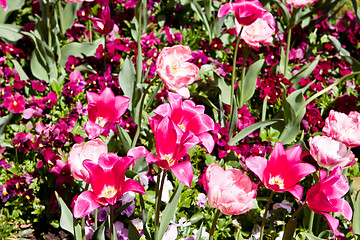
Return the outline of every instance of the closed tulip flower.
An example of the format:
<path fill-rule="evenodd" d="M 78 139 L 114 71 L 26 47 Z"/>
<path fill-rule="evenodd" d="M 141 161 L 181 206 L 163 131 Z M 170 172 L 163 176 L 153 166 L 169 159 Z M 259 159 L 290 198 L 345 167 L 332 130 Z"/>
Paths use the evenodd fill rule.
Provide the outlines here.
<path fill-rule="evenodd" d="M 345 168 L 352 166 L 356 163 L 355 156 L 352 151 L 348 151 L 346 145 L 340 142 L 328 137 L 324 136 L 316 136 L 309 139 L 310 153 L 317 162 L 320 167 L 323 167 L 331 171 L 338 166 Z"/>
<path fill-rule="evenodd" d="M 257 185 L 251 181 L 248 176 L 237 169 L 233 169 L 225 170 L 220 166 L 216 164 L 211 164 L 207 169 L 203 178 L 203 182 L 205 190 L 208 195 L 208 202 L 211 207 L 219 209 L 223 214 L 230 215 L 237 215 L 242 214 L 250 210 L 252 207 L 257 194 Z"/>

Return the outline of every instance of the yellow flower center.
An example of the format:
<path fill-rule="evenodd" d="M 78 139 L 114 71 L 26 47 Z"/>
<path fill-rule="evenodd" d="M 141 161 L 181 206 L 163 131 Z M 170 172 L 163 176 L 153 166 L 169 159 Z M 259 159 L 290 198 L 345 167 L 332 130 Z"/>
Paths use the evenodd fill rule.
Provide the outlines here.
<path fill-rule="evenodd" d="M 181 125 L 178 125 L 180 129 L 184 132 L 186 131 L 184 130 L 186 130 L 184 125 L 180 124 Z"/>
<path fill-rule="evenodd" d="M 171 156 L 172 155 L 167 154 L 166 153 L 164 157 L 165 159 L 168 163 L 169 167 L 173 166 L 175 162 L 174 158 L 173 160 Z"/>
<path fill-rule="evenodd" d="M 271 177 L 269 181 L 269 184 L 274 185 L 278 185 L 280 189 L 284 189 L 284 180 L 279 176 L 274 176 L 276 177 Z"/>
<path fill-rule="evenodd" d="M 17 106 L 19 104 L 15 101 L 14 100 L 13 106 Z"/>
<path fill-rule="evenodd" d="M 108 186 L 106 187 L 105 187 L 101 193 L 100 197 L 103 197 L 109 199 L 114 197 L 115 195 L 116 197 L 117 191 L 113 186 Z"/>
<path fill-rule="evenodd" d="M 107 121 L 102 117 L 97 117 L 95 123 L 102 127 L 104 127 Z"/>

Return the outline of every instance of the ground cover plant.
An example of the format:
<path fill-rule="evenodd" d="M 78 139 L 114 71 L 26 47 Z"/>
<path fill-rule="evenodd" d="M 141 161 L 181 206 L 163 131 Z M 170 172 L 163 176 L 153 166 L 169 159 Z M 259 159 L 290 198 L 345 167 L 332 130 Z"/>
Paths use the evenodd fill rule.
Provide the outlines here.
<path fill-rule="evenodd" d="M 359 87 L 360 81 L 360 12 L 357 0 L 259 0 L 217 1 L 180 0 L 176 1 L 134 0 L 0 0 L 0 93 L 1 97 L 0 136 L 1 163 L 0 174 L 0 239 L 194 239 L 358 239 L 360 235 L 360 172 L 358 160 L 360 141 Z"/>

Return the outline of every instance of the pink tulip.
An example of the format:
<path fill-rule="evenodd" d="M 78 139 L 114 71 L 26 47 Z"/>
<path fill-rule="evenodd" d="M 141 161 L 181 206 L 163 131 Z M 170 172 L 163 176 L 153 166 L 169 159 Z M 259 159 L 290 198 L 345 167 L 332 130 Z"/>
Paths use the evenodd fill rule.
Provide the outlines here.
<path fill-rule="evenodd" d="M 331 110 L 328 117 L 325 120 L 325 125 L 322 130 L 324 135 L 332 138 L 343 143 L 348 147 L 352 148 L 353 147 L 360 146 L 360 113 L 352 111 L 347 115 L 343 113 L 338 112 Z"/>
<path fill-rule="evenodd" d="M 176 130 L 176 127 L 169 117 L 165 117 L 159 122 L 151 118 L 149 118 L 150 125 L 154 133 L 155 139 L 157 157 L 149 153 L 146 157 L 146 161 L 150 164 L 155 163 L 160 167 L 164 169 L 170 169 L 178 179 L 181 182 L 185 185 L 190 188 L 193 175 L 193 171 L 192 166 L 189 160 L 190 159 L 179 161 L 186 155 L 188 150 L 199 142 L 199 139 L 190 131 L 185 131 L 178 139 L 178 134 Z"/>
<path fill-rule="evenodd" d="M 309 190 L 306 197 L 306 201 L 310 209 L 314 212 L 318 214 L 323 214 L 326 218 L 329 224 L 331 230 L 337 235 L 338 231 L 339 220 L 330 215 L 329 212 L 337 212 L 343 215 L 346 219 L 350 221 L 352 217 L 352 210 L 349 204 L 346 200 L 341 199 L 348 191 L 350 187 L 345 177 L 341 173 L 341 167 L 337 167 L 327 176 L 327 170 L 320 170 L 319 175 L 319 182 L 317 183 L 311 188 Z"/>
<path fill-rule="evenodd" d="M 235 215 L 242 214 L 250 210 L 253 205 L 255 199 L 257 194 L 257 185 L 251 181 L 248 176 L 237 169 L 233 169 L 225 170 L 217 164 L 211 164 L 206 170 L 205 175 L 202 180 L 204 185 L 204 188 L 208 195 L 208 202 L 211 207 L 219 209 L 223 214 L 230 215 Z"/>
<path fill-rule="evenodd" d="M 90 175 L 86 169 L 83 165 L 84 160 L 90 160 L 94 162 L 94 163 L 98 163 L 98 160 L 101 154 L 104 154 L 108 152 L 106 144 L 100 139 L 95 139 L 87 142 L 83 145 L 79 144 L 75 144 L 72 148 L 67 159 L 70 170 L 74 178 L 78 180 L 82 180 L 90 184 Z"/>
<path fill-rule="evenodd" d="M 88 108 L 89 120 L 86 124 L 85 129 L 90 139 L 97 137 L 105 131 L 105 127 L 109 124 L 113 122 L 118 122 L 122 116 L 128 108 L 130 99 L 126 97 L 122 96 L 115 96 L 110 88 L 105 88 L 100 95 L 92 92 L 86 92 L 87 97 L 88 101 Z"/>
<path fill-rule="evenodd" d="M 317 162 L 320 167 L 323 167 L 330 171 L 334 169 L 335 167 L 339 166 L 343 168 L 348 168 L 356 163 L 355 156 L 352 151 L 348 151 L 346 145 L 340 142 L 328 137 L 324 136 L 318 136 L 310 137 L 309 141 L 310 149 L 310 153 Z"/>
<path fill-rule="evenodd" d="M 125 172 L 133 162 L 133 158 L 129 157 L 119 158 L 114 152 L 100 155 L 98 164 L 90 160 L 85 160 L 83 163 L 84 167 L 88 170 L 90 176 L 90 180 L 92 191 L 85 191 L 81 193 L 75 202 L 74 209 L 74 217 L 79 218 L 83 217 L 90 213 L 97 208 L 101 206 L 114 205 L 121 196 L 126 192 L 130 191 L 144 194 L 145 190 L 140 183 L 134 180 L 130 179 L 125 180 Z"/>
<path fill-rule="evenodd" d="M 175 91 L 186 98 L 189 98 L 190 94 L 187 85 L 192 84 L 195 80 L 197 76 L 199 69 L 195 64 L 188 62 L 192 57 L 190 48 L 188 46 L 176 45 L 172 47 L 167 47 L 163 48 L 156 60 L 156 71 L 159 75 L 163 81 L 166 87 L 170 90 Z"/>
<path fill-rule="evenodd" d="M 260 48 L 260 44 L 270 45 L 273 41 L 273 37 L 271 36 L 275 33 L 275 29 L 270 27 L 268 23 L 264 20 L 260 18 L 257 19 L 257 20 L 250 25 L 244 27 L 243 31 L 241 33 L 241 37 L 246 43 L 252 47 L 256 48 Z"/>
<path fill-rule="evenodd" d="M 169 103 L 162 104 L 156 108 L 154 112 L 157 115 L 151 119 L 160 122 L 164 117 L 169 116 L 174 123 L 179 137 L 187 130 L 190 130 L 195 136 L 199 138 L 201 144 L 205 147 L 208 152 L 212 152 L 215 143 L 213 138 L 209 132 L 210 131 L 214 130 L 214 121 L 209 116 L 205 114 L 205 110 L 204 106 L 200 105 L 196 105 L 192 100 L 188 100 L 182 101 L 182 97 L 176 93 L 169 93 L 168 97 Z"/>
<path fill-rule="evenodd" d="M 6 13 L 7 10 L 7 6 L 8 8 L 7 4 L 7 0 L 0 0 L 0 7 L 1 5 Z"/>
<path fill-rule="evenodd" d="M 312 4 L 317 2 L 317 0 L 286 0 L 286 2 L 294 7 L 303 7 L 309 4 Z"/>
<path fill-rule="evenodd" d="M 266 158 L 258 156 L 253 156 L 246 159 L 246 166 L 257 175 L 266 187 L 276 192 L 290 192 L 296 199 L 301 200 L 303 192 L 303 188 L 297 183 L 306 176 L 316 171 L 316 169 L 313 165 L 306 163 L 302 163 L 300 162 L 302 150 L 300 145 L 297 145 L 285 150 L 281 142 L 277 142 L 274 147 L 272 154 L 268 162 Z"/>

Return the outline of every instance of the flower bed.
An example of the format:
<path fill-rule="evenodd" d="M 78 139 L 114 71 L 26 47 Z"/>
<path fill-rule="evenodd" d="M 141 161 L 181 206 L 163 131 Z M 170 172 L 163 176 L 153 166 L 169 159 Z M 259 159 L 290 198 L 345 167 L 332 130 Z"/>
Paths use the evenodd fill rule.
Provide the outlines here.
<path fill-rule="evenodd" d="M 359 85 L 360 79 L 360 29 L 357 3 L 332 0 L 270 1 L 240 0 L 235 2 L 184 0 L 179 1 L 89 0 L 0 0 L 0 54 L 1 100 L 0 133 L 1 161 L 0 176 L 0 238 L 151 239 L 358 239 L 360 235 L 360 173 L 358 160 L 360 141 Z"/>

